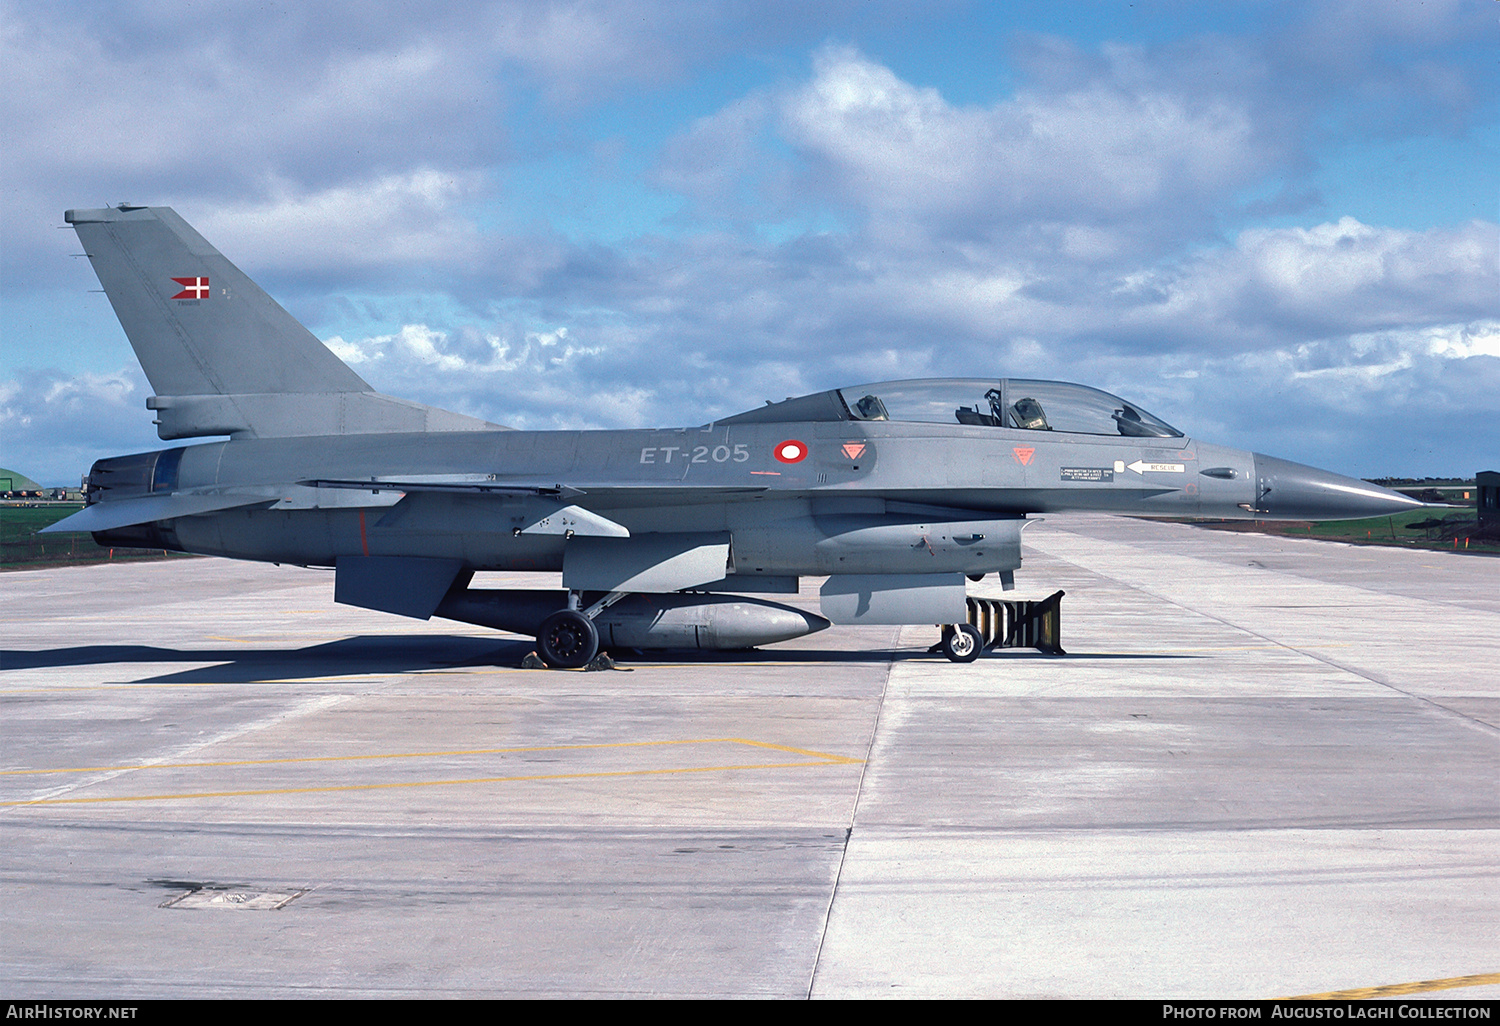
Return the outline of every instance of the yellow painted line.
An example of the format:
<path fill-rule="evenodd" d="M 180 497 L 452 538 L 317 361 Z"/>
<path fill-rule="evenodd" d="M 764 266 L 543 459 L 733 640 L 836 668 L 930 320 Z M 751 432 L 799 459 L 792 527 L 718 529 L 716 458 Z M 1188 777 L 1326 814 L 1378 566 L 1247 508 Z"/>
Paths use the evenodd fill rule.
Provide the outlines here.
<path fill-rule="evenodd" d="M 315 677 L 289 678 L 270 678 L 239 682 L 245 684 L 317 683 L 334 683 L 344 681 L 386 679 L 390 678 L 399 674 L 349 674 L 347 675 L 330 675 Z"/>
<path fill-rule="evenodd" d="M 832 754 L 740 738 L 718 738 L 522 747 L 354 755 L 206 762 L 170 763 L 70 768 L 10 770 L 0 772 L 1 776 L 134 771 L 163 769 L 214 768 L 237 766 L 384 760 L 592 750 L 711 744 L 738 744 L 786 752 L 834 764 L 840 763 L 857 764 L 862 760 Z"/>
<path fill-rule="evenodd" d="M 705 671 L 723 667 L 767 667 L 778 668 L 796 666 L 807 667 L 837 665 L 842 660 L 777 660 L 767 659 L 758 661 L 675 663 L 642 661 L 621 664 L 624 669 L 689 669 Z M 914 649 L 894 652 L 895 658 L 909 657 L 915 653 Z M 418 671 L 418 675 L 440 673 L 444 671 Z M 872 653 L 861 652 L 856 654 L 863 655 Z"/>
<path fill-rule="evenodd" d="M 740 738 L 726 738 L 721 740 L 739 743 L 797 754 L 812 756 L 824 759 L 856 764 L 860 764 L 862 760 L 813 751 L 800 749 L 766 742 L 761 742 Z"/>
<path fill-rule="evenodd" d="M 274 795 L 519 782 L 681 774 L 788 768 L 812 768 L 861 763 L 859 759 L 742 738 L 718 738 L 669 741 L 635 742 L 395 754 L 150 765 L 50 771 L 7 771 L 7 775 L 29 772 L 88 772 L 93 771 L 217 767 L 282 763 L 350 761 L 364 759 L 385 759 L 644 747 L 697 744 L 732 743 L 805 756 L 812 761 L 733 764 L 698 767 L 540 774 L 285 788 L 81 798 L 38 799 L 0 802 L 0 807 L 76 804 L 91 804 Z"/>
<path fill-rule="evenodd" d="M 813 768 L 836 765 L 832 762 L 798 762 L 790 763 L 739 764 L 706 767 L 613 771 L 399 782 L 276 789 L 85 798 L 51 799 L 0 802 L 0 807 L 131 802 L 251 796 L 265 796 L 295 794 L 499 783 L 700 773 L 787 768 Z"/>
<path fill-rule="evenodd" d="M 1450 978 L 1388 985 L 1283 998 L 1276 1000 L 1368 1000 L 1467 987 L 1500 984 L 1500 972 Z"/>

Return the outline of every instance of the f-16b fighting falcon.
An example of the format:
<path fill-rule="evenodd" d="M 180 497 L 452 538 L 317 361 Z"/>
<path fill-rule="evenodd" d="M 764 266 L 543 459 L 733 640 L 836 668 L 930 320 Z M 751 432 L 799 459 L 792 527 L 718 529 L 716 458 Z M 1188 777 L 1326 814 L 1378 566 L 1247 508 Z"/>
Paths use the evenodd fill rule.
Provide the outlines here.
<path fill-rule="evenodd" d="M 937 623 L 942 652 L 960 663 L 979 655 L 983 638 L 966 619 L 966 582 L 994 573 L 1010 589 L 1029 515 L 1061 511 L 1232 518 L 1325 520 L 1390 514 L 1422 504 L 1392 491 L 1296 463 L 1195 440 L 1129 401 L 1080 384 L 1018 378 L 907 380 L 858 385 L 788 399 L 698 426 L 643 430 L 521 431 L 378 393 L 170 209 L 125 205 L 67 212 L 155 394 L 147 401 L 162 439 L 222 439 L 99 460 L 88 475 L 86 507 L 48 530 L 90 532 L 101 545 L 136 546 L 335 569 L 335 601 L 417 618 L 437 616 L 532 636 L 551 667 L 583 667 L 605 647 L 736 649 L 788 640 L 837 624 Z M 476 571 L 561 572 L 563 589 L 497 590 L 471 587 Z M 824 575 L 820 616 L 754 595 L 796 593 L 800 575 Z"/>

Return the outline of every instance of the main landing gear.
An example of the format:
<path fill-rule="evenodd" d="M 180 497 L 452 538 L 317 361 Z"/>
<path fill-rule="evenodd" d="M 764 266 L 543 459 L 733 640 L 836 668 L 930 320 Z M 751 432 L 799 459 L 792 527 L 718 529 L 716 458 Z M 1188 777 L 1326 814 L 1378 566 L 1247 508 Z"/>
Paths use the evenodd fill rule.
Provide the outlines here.
<path fill-rule="evenodd" d="M 582 601 L 582 593 L 570 590 L 567 607 L 550 615 L 543 621 L 537 634 L 538 654 L 549 667 L 573 669 L 589 667 L 599 653 L 599 634 L 593 618 L 601 612 L 627 596 L 627 592 L 611 591 L 584 609 L 580 608 Z"/>
<path fill-rule="evenodd" d="M 538 653 L 547 665 L 554 668 L 580 668 L 588 664 L 599 651 L 599 636 L 593 621 L 582 612 L 575 609 L 564 609 L 550 615 L 543 622 L 537 634 Z"/>

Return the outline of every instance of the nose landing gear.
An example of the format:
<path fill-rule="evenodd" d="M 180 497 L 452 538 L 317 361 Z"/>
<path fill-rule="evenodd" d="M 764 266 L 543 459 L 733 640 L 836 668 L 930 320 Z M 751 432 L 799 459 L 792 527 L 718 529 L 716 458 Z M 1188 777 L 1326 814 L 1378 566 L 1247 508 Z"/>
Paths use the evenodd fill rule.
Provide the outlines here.
<path fill-rule="evenodd" d="M 941 651 L 949 660 L 960 663 L 968 663 L 977 659 L 983 648 L 982 638 L 978 629 L 970 623 L 945 626 L 940 644 Z"/>
<path fill-rule="evenodd" d="M 1065 655 L 1060 643 L 1060 602 L 1065 592 L 1058 591 L 1044 600 L 1007 600 L 970 597 L 966 599 L 968 623 L 941 625 L 941 640 L 928 651 L 942 654 L 952 661 L 960 663 L 972 662 L 988 648 L 1034 648 L 1051 655 Z"/>

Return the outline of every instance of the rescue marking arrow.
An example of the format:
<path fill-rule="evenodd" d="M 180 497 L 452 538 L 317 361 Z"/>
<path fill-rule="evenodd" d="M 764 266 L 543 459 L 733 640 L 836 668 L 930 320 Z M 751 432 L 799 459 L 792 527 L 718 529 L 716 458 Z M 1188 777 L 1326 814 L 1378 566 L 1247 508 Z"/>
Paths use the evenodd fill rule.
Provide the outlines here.
<path fill-rule="evenodd" d="M 1138 460 L 1128 465 L 1128 469 L 1140 474 L 1148 472 L 1185 473 L 1185 465 L 1178 463 L 1149 463 Z"/>

